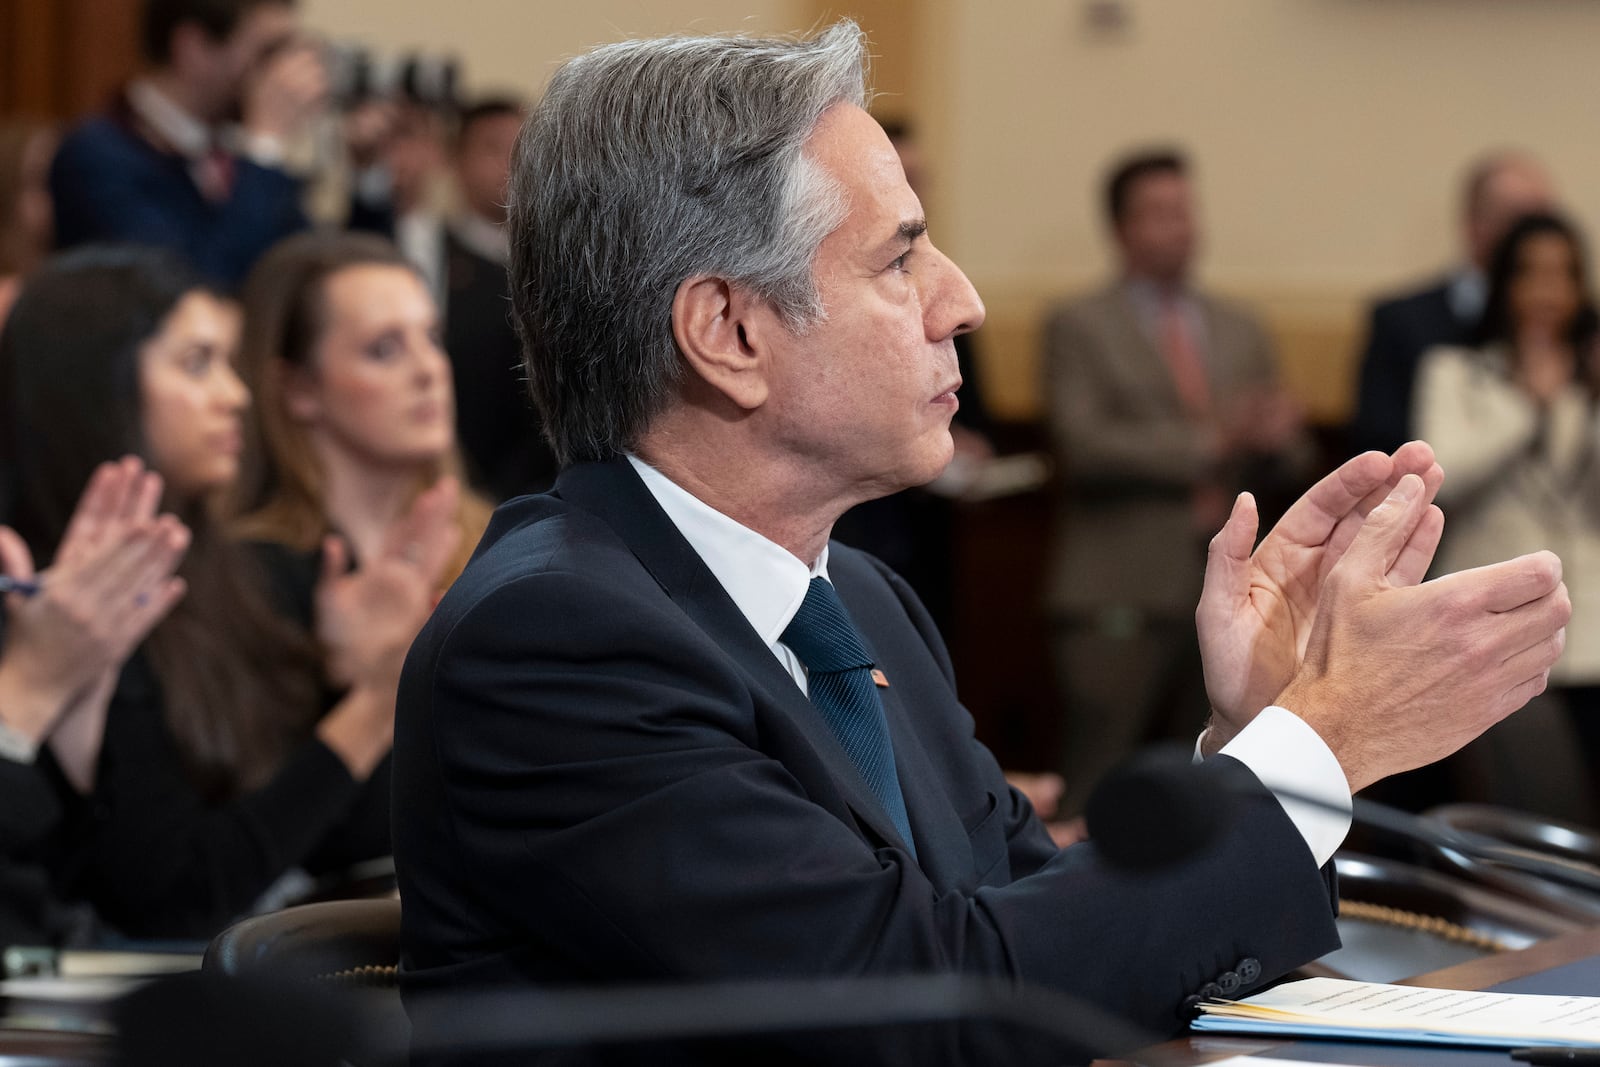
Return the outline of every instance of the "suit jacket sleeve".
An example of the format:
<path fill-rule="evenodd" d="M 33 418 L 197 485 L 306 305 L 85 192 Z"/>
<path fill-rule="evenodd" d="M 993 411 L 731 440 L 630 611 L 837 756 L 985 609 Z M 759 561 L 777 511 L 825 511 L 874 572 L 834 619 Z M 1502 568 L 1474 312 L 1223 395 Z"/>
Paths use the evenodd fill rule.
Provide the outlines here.
<path fill-rule="evenodd" d="M 1204 858 L 1157 874 L 1128 874 L 1106 864 L 1091 844 L 1044 856 L 1032 837 L 1032 812 L 1008 811 L 1022 855 L 1039 859 L 1028 876 L 970 893 L 937 893 L 915 862 L 898 848 L 871 848 L 857 831 L 810 799 L 790 768 L 763 752 L 747 678 L 669 602 L 610 596 L 601 582 L 553 567 L 495 586 L 438 632 L 426 631 L 408 660 L 397 727 L 396 853 L 405 895 L 429 902 L 406 913 L 412 932 L 426 910 L 498 949 L 501 981 L 578 973 L 600 959 L 607 980 L 887 974 L 938 971 L 1011 977 L 1047 984 L 1163 1034 L 1180 1027 L 1175 1008 L 1193 989 L 1246 956 L 1260 959 L 1265 977 L 1278 974 L 1337 945 L 1327 887 L 1305 845 L 1275 800 L 1236 761 L 1212 760 L 1205 773 L 1246 792 L 1245 812 Z M 877 1049 L 883 1062 L 960 1062 L 958 1043 Z M 405 957 L 403 965 L 462 975 L 465 959 Z"/>
<path fill-rule="evenodd" d="M 1099 332 L 1077 310 L 1065 309 L 1052 316 L 1046 327 L 1045 367 L 1052 435 L 1059 455 L 1063 456 L 1074 483 L 1082 487 L 1145 485 L 1181 490 L 1196 484 L 1210 473 L 1210 465 L 1198 431 L 1174 404 L 1171 409 L 1132 414 L 1124 409 L 1109 372 L 1120 356 L 1109 350 Z"/>
<path fill-rule="evenodd" d="M 1374 308 L 1369 325 L 1366 344 L 1360 359 L 1357 404 L 1351 430 L 1351 443 L 1353 451 L 1376 450 L 1392 452 L 1412 437 L 1412 392 L 1417 365 L 1415 353 L 1411 352 L 1398 321 L 1399 311 L 1394 304 L 1380 304 Z"/>

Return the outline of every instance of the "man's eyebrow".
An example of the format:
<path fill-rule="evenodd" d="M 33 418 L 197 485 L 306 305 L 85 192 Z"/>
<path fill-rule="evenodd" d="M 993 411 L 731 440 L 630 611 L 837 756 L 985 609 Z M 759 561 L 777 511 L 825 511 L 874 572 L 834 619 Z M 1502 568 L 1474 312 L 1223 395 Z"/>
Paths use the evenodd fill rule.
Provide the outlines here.
<path fill-rule="evenodd" d="M 925 218 L 917 218 L 903 221 L 899 224 L 893 236 L 884 240 L 877 248 L 879 252 L 885 254 L 890 250 L 899 248 L 914 241 L 927 232 L 927 224 Z"/>
<path fill-rule="evenodd" d="M 897 237 L 906 241 L 912 241 L 926 233 L 928 228 L 925 218 L 916 218 L 918 219 L 904 221 L 898 226 Z"/>

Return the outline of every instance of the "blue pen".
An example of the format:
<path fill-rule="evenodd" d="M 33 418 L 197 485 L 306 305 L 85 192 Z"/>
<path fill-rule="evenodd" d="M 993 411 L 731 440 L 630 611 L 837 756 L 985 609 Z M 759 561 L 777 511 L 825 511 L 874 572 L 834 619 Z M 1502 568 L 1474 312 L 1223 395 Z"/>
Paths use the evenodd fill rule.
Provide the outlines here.
<path fill-rule="evenodd" d="M 25 597 L 35 596 L 42 588 L 38 582 L 14 578 L 4 575 L 0 575 L 0 594 L 11 593 L 16 593 Z"/>

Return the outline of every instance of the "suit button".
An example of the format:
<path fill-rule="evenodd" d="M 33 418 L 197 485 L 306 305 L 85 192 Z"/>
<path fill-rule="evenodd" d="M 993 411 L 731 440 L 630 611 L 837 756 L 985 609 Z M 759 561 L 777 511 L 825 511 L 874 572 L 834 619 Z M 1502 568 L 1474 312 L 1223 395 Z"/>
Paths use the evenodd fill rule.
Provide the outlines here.
<path fill-rule="evenodd" d="M 1197 991 L 1197 995 L 1204 1000 L 1208 1000 L 1217 999 L 1223 996 L 1222 988 L 1215 982 L 1207 982 Z"/>
<path fill-rule="evenodd" d="M 1190 995 L 1182 1001 L 1177 1012 L 1179 1019 L 1186 1023 L 1195 1018 L 1198 1013 L 1198 1007 L 1202 999 L 1199 995 Z"/>
<path fill-rule="evenodd" d="M 1250 986 L 1256 983 L 1261 977 L 1261 966 L 1258 960 L 1249 956 L 1240 960 L 1234 968 L 1243 986 Z"/>
<path fill-rule="evenodd" d="M 1232 971 L 1224 971 L 1216 980 L 1216 984 L 1220 987 L 1222 996 L 1227 997 L 1232 997 L 1238 992 L 1242 985 L 1242 981 L 1239 975 Z"/>

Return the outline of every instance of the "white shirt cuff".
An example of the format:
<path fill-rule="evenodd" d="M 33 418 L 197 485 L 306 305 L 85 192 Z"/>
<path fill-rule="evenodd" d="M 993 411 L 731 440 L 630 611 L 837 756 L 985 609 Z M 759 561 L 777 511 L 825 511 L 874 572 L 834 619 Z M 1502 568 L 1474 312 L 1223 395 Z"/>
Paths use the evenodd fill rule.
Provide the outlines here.
<path fill-rule="evenodd" d="M 287 147 L 282 139 L 273 135 L 241 133 L 236 144 L 239 154 L 258 166 L 269 169 L 284 169 L 287 161 Z"/>
<path fill-rule="evenodd" d="M 1346 776 L 1332 751 L 1312 728 L 1288 709 L 1270 705 L 1219 751 L 1241 762 L 1272 792 L 1306 842 L 1319 868 L 1331 859 L 1350 831 L 1353 803 Z"/>
<path fill-rule="evenodd" d="M 0 759 L 27 764 L 33 763 L 38 753 L 39 743 L 0 720 Z"/>

